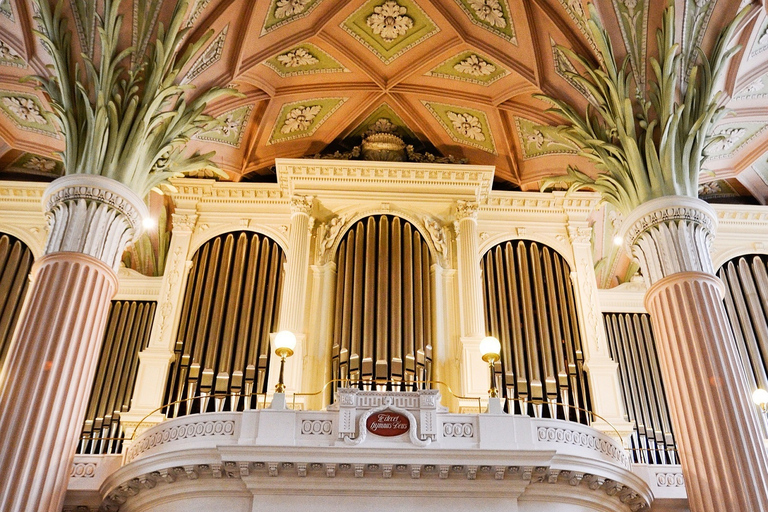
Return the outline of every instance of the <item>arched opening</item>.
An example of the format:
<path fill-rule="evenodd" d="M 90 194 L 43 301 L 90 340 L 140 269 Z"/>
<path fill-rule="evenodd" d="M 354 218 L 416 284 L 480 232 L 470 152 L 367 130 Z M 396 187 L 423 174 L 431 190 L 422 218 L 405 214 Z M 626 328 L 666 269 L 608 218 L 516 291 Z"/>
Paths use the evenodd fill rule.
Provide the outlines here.
<path fill-rule="evenodd" d="M 556 251 L 533 241 L 519 240 L 503 242 L 491 248 L 482 259 L 485 318 L 489 334 L 498 338 L 501 343 L 501 358 L 497 365 L 498 386 L 503 389 L 509 411 L 532 416 L 553 417 L 586 423 L 590 422 L 591 410 L 588 384 L 583 368 L 582 344 L 569 265 Z"/>
<path fill-rule="evenodd" d="M 336 255 L 337 275 L 332 355 L 332 378 L 344 381 L 373 381 L 388 382 L 388 389 L 401 390 L 428 386 L 432 370 L 432 306 L 430 269 L 433 259 L 428 246 L 421 234 L 410 222 L 393 215 L 374 215 L 357 221 L 342 237 Z"/>
<path fill-rule="evenodd" d="M 243 410 L 257 407 L 257 394 L 266 393 L 270 355 L 270 334 L 277 326 L 282 284 L 282 270 L 285 257 L 282 248 L 271 238 L 254 232 L 241 231 L 221 234 L 206 242 L 194 254 L 186 288 L 174 350 L 175 359 L 171 367 L 165 393 L 166 413 L 168 417 L 215 410 Z"/>

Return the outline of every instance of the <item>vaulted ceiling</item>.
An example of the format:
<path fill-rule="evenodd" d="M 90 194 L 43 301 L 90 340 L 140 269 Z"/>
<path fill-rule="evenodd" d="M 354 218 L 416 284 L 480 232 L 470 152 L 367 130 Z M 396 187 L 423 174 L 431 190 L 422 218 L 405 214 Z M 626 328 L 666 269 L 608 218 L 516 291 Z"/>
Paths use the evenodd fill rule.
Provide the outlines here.
<path fill-rule="evenodd" d="M 209 112 L 224 121 L 220 128 L 198 135 L 189 146 L 217 153 L 213 160 L 234 180 L 274 180 L 274 158 L 350 152 L 367 132 L 395 133 L 417 150 L 495 166 L 497 179 L 509 188 L 536 189 L 542 177 L 562 173 L 569 162 L 588 168 L 552 127 L 558 122 L 533 95 L 542 92 L 585 106 L 587 100 L 566 78 L 573 65 L 554 45 L 561 44 L 593 59 L 596 54 L 586 26 L 587 2 L 570 0 L 191 0 L 189 9 L 190 41 L 211 29 L 214 35 L 184 73 L 184 81 L 200 87 L 234 85 L 244 97 L 228 98 L 209 106 Z M 768 200 L 768 18 L 762 4 L 753 1 L 752 12 L 737 36 L 743 49 L 734 57 L 722 87 L 734 112 L 715 129 L 725 135 L 705 165 L 712 173 L 702 177 L 702 194 L 706 197 Z M 18 79 L 33 73 L 47 73 L 49 58 L 32 29 L 36 28 L 34 0 L 0 0 L 0 178 L 49 179 L 62 171 L 53 154 L 62 147 L 42 93 Z M 628 53 L 633 71 L 641 82 L 648 72 L 647 57 L 656 53 L 655 35 L 666 2 L 654 0 L 597 0 L 596 6 L 621 58 Z M 678 33 L 683 53 L 693 56 L 696 45 L 708 52 L 718 32 L 741 6 L 735 0 L 676 0 Z M 137 24 L 167 20 L 175 2 L 168 0 L 123 0 L 125 44 L 129 44 Z M 73 41 L 88 49 L 93 20 L 86 0 L 62 0 L 73 14 Z"/>

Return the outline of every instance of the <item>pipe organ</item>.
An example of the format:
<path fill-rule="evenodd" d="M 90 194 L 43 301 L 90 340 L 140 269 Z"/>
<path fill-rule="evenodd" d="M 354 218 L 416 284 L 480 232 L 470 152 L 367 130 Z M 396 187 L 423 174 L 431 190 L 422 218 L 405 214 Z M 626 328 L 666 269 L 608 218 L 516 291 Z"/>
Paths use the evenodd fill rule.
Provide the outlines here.
<path fill-rule="evenodd" d="M 393 215 L 376 215 L 359 220 L 343 235 L 336 254 L 337 276 L 333 329 L 332 370 L 333 378 L 356 381 L 373 379 L 398 382 L 428 381 L 431 377 L 432 347 L 432 298 L 430 294 L 430 268 L 433 260 L 428 246 L 421 234 L 410 222 Z"/>
<path fill-rule="evenodd" d="M 530 241 L 521 240 L 503 242 L 490 249 L 482 259 L 483 285 L 486 327 L 489 333 L 501 341 L 501 359 L 497 364 L 498 387 L 505 390 L 510 412 L 534 416 L 553 417 L 588 423 L 591 409 L 587 381 L 584 374 L 582 345 L 569 265 L 560 255 L 548 247 Z"/>
<path fill-rule="evenodd" d="M 28 285 L 28 278 L 33 262 L 33 257 L 29 248 L 22 242 L 14 237 L 0 233 L 0 370 L 5 360 L 22 306 Z"/>
<path fill-rule="evenodd" d="M 111 304 L 104 338 L 85 418 L 81 439 L 76 452 L 83 454 L 120 453 L 124 434 L 120 422 L 120 414 L 128 411 L 137 373 L 139 352 L 147 347 L 156 308 L 156 301 L 126 301 L 114 300 Z"/>
<path fill-rule="evenodd" d="M 164 404 L 172 404 L 164 411 L 169 418 L 193 412 L 217 410 L 239 410 L 255 408 L 258 403 L 255 394 L 266 392 L 270 354 L 270 333 L 275 331 L 277 326 L 285 256 L 280 246 L 270 238 L 254 232 L 239 231 L 220 235 L 206 242 L 194 255 L 184 297 L 174 351 L 176 357 L 170 369 Z"/>
<path fill-rule="evenodd" d="M 650 316 L 646 313 L 605 313 L 604 320 L 611 357 L 618 364 L 624 404 L 628 416 L 628 420 L 635 423 L 635 430 L 630 439 L 634 462 L 648 464 L 679 464 L 669 412 L 650 321 Z"/>

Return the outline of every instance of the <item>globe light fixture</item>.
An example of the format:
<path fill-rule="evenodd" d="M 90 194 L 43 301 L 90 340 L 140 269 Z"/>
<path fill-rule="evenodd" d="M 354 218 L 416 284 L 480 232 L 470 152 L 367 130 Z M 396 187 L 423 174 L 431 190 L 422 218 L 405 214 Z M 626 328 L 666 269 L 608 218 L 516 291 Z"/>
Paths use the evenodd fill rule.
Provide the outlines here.
<path fill-rule="evenodd" d="M 499 340 L 494 337 L 489 336 L 482 339 L 479 346 L 483 361 L 487 362 L 489 365 L 491 382 L 491 386 L 489 390 L 489 396 L 492 398 L 499 398 L 498 390 L 496 386 L 495 369 L 495 364 L 500 358 L 500 352 L 501 346 Z"/>
<path fill-rule="evenodd" d="M 757 388 L 754 392 L 752 396 L 754 403 L 759 406 L 761 410 L 764 414 L 768 414 L 768 391 L 761 388 Z"/>
<path fill-rule="evenodd" d="M 293 355 L 296 344 L 296 335 L 290 331 L 285 330 L 277 333 L 274 338 L 273 344 L 276 355 L 281 358 L 278 380 L 275 389 L 276 393 L 284 393 L 285 389 L 284 378 L 284 367 L 286 358 Z"/>

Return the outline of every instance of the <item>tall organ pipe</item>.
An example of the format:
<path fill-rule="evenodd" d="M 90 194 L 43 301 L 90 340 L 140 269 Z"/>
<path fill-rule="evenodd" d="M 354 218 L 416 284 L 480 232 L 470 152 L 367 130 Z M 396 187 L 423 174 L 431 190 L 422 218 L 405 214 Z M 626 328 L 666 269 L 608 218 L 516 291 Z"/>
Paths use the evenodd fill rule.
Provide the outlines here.
<path fill-rule="evenodd" d="M 29 248 L 19 240 L 14 237 L 0 233 L 0 368 L 1 370 L 10 345 L 14 329 L 20 313 L 28 285 L 28 278 L 33 262 L 33 257 Z"/>
<path fill-rule="evenodd" d="M 430 268 L 433 260 L 428 246 L 418 230 L 410 223 L 396 216 L 378 215 L 359 220 L 342 236 L 336 256 L 337 270 L 336 299 L 333 330 L 334 336 L 331 366 L 334 378 L 361 381 L 375 380 L 401 382 L 426 381 L 431 377 L 432 343 L 432 301 L 430 295 Z"/>
<path fill-rule="evenodd" d="M 664 387 L 661 381 L 660 371 L 649 314 L 644 313 L 604 313 L 604 319 L 611 356 L 618 365 L 623 399 L 629 420 L 635 424 L 635 430 L 630 438 L 630 444 L 635 462 L 650 464 L 679 464 L 667 403 Z"/>
<path fill-rule="evenodd" d="M 156 301 L 129 301 L 113 300 L 110 307 L 104 339 L 88 404 L 78 453 L 85 454 L 96 454 L 119 453 L 122 447 L 121 439 L 125 434 L 119 418 L 121 414 L 128 411 L 134 387 L 138 364 L 138 354 L 147 345 L 156 308 Z"/>
<path fill-rule="evenodd" d="M 761 254 L 737 257 L 725 263 L 717 273 L 725 285 L 725 306 L 744 367 L 748 383 L 752 389 L 762 388 L 768 390 L 768 255 Z M 768 429 L 763 421 L 764 436 L 768 438 Z"/>
<path fill-rule="evenodd" d="M 560 255 L 548 247 L 529 241 L 506 241 L 490 249 L 482 259 L 485 314 L 489 333 L 500 340 L 502 347 L 497 376 L 513 413 L 568 419 L 585 423 L 590 421 L 589 391 L 583 368 L 583 354 L 568 264 Z"/>
<path fill-rule="evenodd" d="M 266 392 L 270 352 L 269 334 L 277 328 L 284 256 L 282 249 L 271 238 L 252 232 L 241 231 L 220 235 L 208 241 L 195 253 L 187 283 L 175 348 L 175 357 L 166 387 L 165 403 L 180 402 L 167 408 L 165 413 L 170 417 L 196 412 L 216 410 L 241 410 L 257 407 L 256 394 Z M 221 395 L 233 395 L 233 398 L 221 399 Z M 211 395 L 218 399 L 210 400 Z"/>

